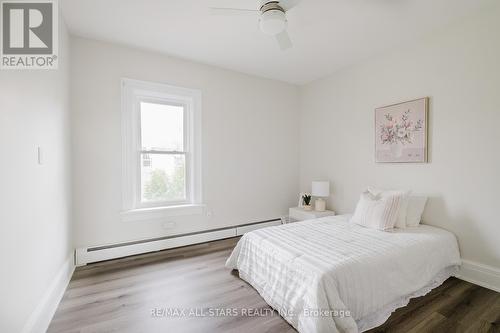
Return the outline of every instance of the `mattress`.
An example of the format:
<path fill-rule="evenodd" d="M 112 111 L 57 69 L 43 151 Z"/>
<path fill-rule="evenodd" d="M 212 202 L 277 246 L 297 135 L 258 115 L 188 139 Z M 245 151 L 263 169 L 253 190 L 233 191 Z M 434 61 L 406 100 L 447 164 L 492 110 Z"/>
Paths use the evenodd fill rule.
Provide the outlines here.
<path fill-rule="evenodd" d="M 411 297 L 421 296 L 440 284 L 453 273 L 461 262 L 456 237 L 446 230 L 425 225 L 412 228 L 381 231 L 365 228 L 349 222 L 350 215 L 342 215 L 317 219 L 256 230 L 245 234 L 240 240 L 226 263 L 226 267 L 239 270 L 239 276 L 253 286 L 271 307 L 277 310 L 281 316 L 301 333 L 342 332 L 359 332 L 381 325 L 396 308 L 406 305 Z"/>

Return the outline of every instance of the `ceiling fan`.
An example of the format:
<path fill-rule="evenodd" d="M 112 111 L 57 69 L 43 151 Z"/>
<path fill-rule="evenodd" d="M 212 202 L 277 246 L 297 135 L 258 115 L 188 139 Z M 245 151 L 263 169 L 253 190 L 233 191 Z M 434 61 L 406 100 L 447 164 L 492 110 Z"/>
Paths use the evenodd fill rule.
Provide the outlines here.
<path fill-rule="evenodd" d="M 297 5 L 300 0 L 262 0 L 258 2 L 259 9 L 243 8 L 210 7 L 210 10 L 213 15 L 243 15 L 247 14 L 252 15 L 260 15 L 259 22 L 261 31 L 275 38 L 281 50 L 285 50 L 292 47 L 292 43 L 286 29 L 287 29 L 287 20 L 286 13 L 291 9 Z"/>

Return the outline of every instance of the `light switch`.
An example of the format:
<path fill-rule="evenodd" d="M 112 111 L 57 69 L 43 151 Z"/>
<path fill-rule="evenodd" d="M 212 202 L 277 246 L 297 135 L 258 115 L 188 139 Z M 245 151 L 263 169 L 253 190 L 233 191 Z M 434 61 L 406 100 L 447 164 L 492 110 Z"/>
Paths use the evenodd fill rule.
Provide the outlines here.
<path fill-rule="evenodd" d="M 43 165 L 43 156 L 42 149 L 41 147 L 37 147 L 37 160 L 39 165 Z"/>

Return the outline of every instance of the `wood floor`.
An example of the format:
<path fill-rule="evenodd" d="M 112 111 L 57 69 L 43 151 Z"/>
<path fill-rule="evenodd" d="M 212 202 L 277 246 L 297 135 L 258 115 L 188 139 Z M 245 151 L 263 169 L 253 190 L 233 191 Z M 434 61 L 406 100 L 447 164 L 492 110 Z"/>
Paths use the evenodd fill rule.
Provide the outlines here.
<path fill-rule="evenodd" d="M 236 242 L 237 238 L 89 265 L 77 269 L 47 332 L 143 332 L 147 333 L 190 332 L 204 333 L 217 332 L 296 332 L 293 328 L 274 312 L 269 307 L 253 288 L 223 266 Z M 500 294 L 451 277 L 440 287 L 423 297 L 412 300 L 408 306 L 395 312 L 384 325 L 369 332 L 500 332 Z M 217 313 L 217 309 L 224 309 L 224 313 Z"/>

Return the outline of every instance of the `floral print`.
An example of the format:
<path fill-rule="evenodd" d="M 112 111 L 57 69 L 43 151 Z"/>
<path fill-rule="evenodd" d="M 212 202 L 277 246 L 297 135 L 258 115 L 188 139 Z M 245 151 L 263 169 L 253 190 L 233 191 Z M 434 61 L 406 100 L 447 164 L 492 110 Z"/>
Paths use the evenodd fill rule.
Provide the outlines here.
<path fill-rule="evenodd" d="M 413 143 L 413 134 L 422 130 L 424 120 L 420 119 L 415 123 L 408 118 L 412 110 L 407 110 L 401 115 L 400 119 L 397 119 L 390 114 L 385 114 L 385 120 L 384 124 L 380 125 L 380 137 L 382 144 L 395 144 L 393 143 L 409 144 Z"/>

